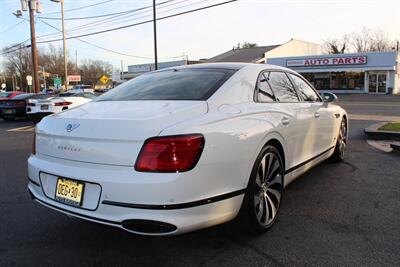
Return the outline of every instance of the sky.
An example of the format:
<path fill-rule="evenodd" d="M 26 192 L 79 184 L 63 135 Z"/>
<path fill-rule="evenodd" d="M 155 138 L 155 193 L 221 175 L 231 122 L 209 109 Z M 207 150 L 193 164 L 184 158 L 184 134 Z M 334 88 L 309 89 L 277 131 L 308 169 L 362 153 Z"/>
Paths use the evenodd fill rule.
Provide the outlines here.
<path fill-rule="evenodd" d="M 340 37 L 344 34 L 357 31 L 364 27 L 386 31 L 391 38 L 400 40 L 400 24 L 398 18 L 400 11 L 400 0 L 254 0 L 241 0 L 232 3 L 159 21 L 157 27 L 159 61 L 180 60 L 185 53 L 191 61 L 203 58 L 209 58 L 229 50 L 239 42 L 251 42 L 260 45 L 271 45 L 284 43 L 292 38 L 319 43 L 327 39 Z M 149 23 L 125 29 L 92 36 L 82 37 L 81 41 L 73 39 L 67 41 L 68 52 L 71 59 L 75 59 L 75 53 L 78 53 L 78 62 L 84 59 L 96 59 L 108 61 L 116 68 L 120 67 L 122 61 L 126 71 L 128 65 L 153 62 L 154 53 L 153 40 L 153 25 Z M 131 24 L 152 19 L 151 7 L 131 13 L 99 18 L 72 20 L 68 19 L 87 17 L 127 11 L 151 6 L 153 0 L 64 0 L 67 36 L 74 36 Z M 17 18 L 11 13 L 20 8 L 20 0 L 0 0 L 0 48 L 22 42 L 30 38 L 29 29 L 29 22 Z M 60 4 L 46 0 L 41 0 L 43 8 L 42 14 L 38 14 L 35 22 L 38 41 L 57 39 L 62 36 L 56 29 L 46 25 L 44 21 L 59 29 L 61 28 L 60 14 Z M 159 17 L 226 1 L 227 0 L 174 0 L 158 6 L 157 11 Z M 129 55 L 125 56 L 102 50 L 83 41 L 108 49 Z M 83 28 L 75 28 L 92 22 L 98 22 Z M 62 41 L 52 42 L 54 46 L 62 46 Z M 29 18 L 26 11 L 23 18 Z M 39 48 L 49 44 L 39 44 Z M 167 0 L 156 0 L 160 3 Z M 21 23 L 11 29 L 16 23 Z M 110 19 L 104 23 L 105 18 Z"/>

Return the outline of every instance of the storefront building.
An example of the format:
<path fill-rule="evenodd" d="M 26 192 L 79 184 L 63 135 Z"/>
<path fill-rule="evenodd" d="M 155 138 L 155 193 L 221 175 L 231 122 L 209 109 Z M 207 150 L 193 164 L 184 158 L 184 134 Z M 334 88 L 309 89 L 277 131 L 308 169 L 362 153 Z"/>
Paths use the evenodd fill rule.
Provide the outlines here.
<path fill-rule="evenodd" d="M 321 91 L 328 91 L 336 93 L 362 93 L 385 94 L 400 94 L 400 61 L 397 51 L 392 51 L 388 52 L 376 52 L 349 54 L 340 54 L 292 57 L 267 58 L 265 63 L 286 67 L 294 70 L 300 73 L 317 89 Z"/>

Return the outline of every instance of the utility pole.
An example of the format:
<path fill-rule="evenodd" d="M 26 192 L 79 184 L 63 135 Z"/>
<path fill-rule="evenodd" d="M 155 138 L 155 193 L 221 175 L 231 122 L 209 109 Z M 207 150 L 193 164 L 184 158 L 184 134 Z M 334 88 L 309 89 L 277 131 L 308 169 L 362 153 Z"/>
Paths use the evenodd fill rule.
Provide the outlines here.
<path fill-rule="evenodd" d="M 68 68 L 67 70 L 68 65 L 67 60 L 68 62 L 67 56 L 66 37 L 65 27 L 64 22 L 64 0 L 61 0 L 61 8 L 62 24 L 63 40 L 63 44 L 64 62 L 64 72 L 65 80 L 64 82 L 65 86 L 65 90 L 68 90 Z"/>
<path fill-rule="evenodd" d="M 157 31 L 156 9 L 156 0 L 153 0 L 153 17 L 154 35 L 154 47 L 155 65 L 155 70 L 158 70 L 158 63 L 157 46 Z"/>
<path fill-rule="evenodd" d="M 75 66 L 76 64 L 75 68 L 76 66 L 76 70 L 78 73 L 78 52 L 79 51 L 75 50 Z"/>
<path fill-rule="evenodd" d="M 42 70 L 44 82 L 44 88 L 46 89 L 47 88 L 46 81 L 46 77 L 45 68 L 43 65 Z"/>
<path fill-rule="evenodd" d="M 64 0 L 49 0 L 53 2 L 60 3 L 61 5 L 61 13 L 62 27 L 63 41 L 63 45 L 64 63 L 64 77 L 65 75 L 64 82 L 65 90 L 67 90 L 68 84 L 68 64 L 67 52 L 66 39 L 66 34 L 64 22 Z"/>
<path fill-rule="evenodd" d="M 40 89 L 40 84 L 38 72 L 38 60 L 36 43 L 35 24 L 34 16 L 34 12 L 36 9 L 36 1 L 30 0 L 28 6 L 29 6 L 30 22 L 31 42 L 32 59 L 33 75 L 33 88 L 35 93 L 39 93 Z"/>
<path fill-rule="evenodd" d="M 23 15 L 22 11 L 29 11 L 30 21 L 31 44 L 32 62 L 33 89 L 35 93 L 40 93 L 40 83 L 38 71 L 38 59 L 36 43 L 35 23 L 35 19 L 34 17 L 35 13 L 42 13 L 42 6 L 39 0 L 21 0 L 21 10 L 17 10 L 14 14 L 17 18 L 21 18 Z M 23 78 L 20 74 L 20 85 L 21 83 L 20 91 L 23 87 Z M 22 43 L 20 53 L 23 48 Z"/>

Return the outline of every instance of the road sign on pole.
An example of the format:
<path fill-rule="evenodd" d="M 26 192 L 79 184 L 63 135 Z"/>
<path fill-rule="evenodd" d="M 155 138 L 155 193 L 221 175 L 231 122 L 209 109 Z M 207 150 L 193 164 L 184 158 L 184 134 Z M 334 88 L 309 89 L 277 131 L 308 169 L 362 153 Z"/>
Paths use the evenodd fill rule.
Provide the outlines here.
<path fill-rule="evenodd" d="M 29 86 L 32 86 L 33 77 L 31 75 L 27 75 L 26 77 L 27 83 Z"/>
<path fill-rule="evenodd" d="M 62 79 L 58 77 L 57 78 L 53 78 L 54 87 L 57 89 L 58 89 L 60 88 L 62 83 Z"/>
<path fill-rule="evenodd" d="M 109 82 L 110 81 L 109 77 L 105 76 L 107 75 L 102 75 L 99 80 L 101 83 L 105 84 Z"/>

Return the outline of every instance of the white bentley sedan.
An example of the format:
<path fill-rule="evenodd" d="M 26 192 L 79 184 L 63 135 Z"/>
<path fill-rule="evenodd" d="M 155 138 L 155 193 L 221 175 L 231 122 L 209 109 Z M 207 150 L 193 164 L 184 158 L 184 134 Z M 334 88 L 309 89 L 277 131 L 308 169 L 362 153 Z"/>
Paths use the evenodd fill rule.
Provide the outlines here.
<path fill-rule="evenodd" d="M 47 207 L 72 216 L 124 229 L 130 232 L 146 235 L 175 235 L 227 222 L 240 215 L 246 228 L 262 233 L 271 227 L 277 218 L 285 186 L 315 165 L 327 159 L 337 162 L 343 159 L 347 141 L 348 117 L 342 108 L 332 103 L 337 99 L 332 93 L 320 96 L 304 78 L 291 70 L 270 65 L 227 63 L 184 66 L 149 73 L 122 84 L 113 90 L 82 106 L 46 117 L 37 125 L 32 154 L 28 160 L 29 172 L 29 190 L 33 199 Z"/>

